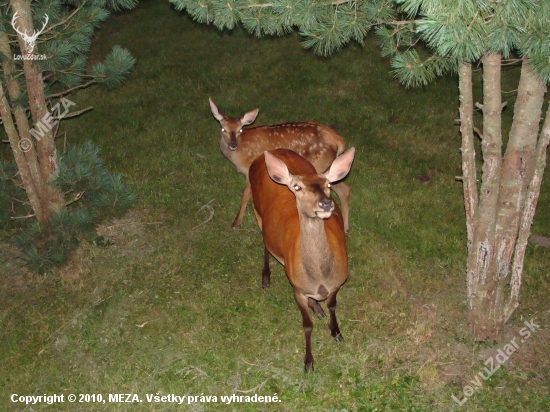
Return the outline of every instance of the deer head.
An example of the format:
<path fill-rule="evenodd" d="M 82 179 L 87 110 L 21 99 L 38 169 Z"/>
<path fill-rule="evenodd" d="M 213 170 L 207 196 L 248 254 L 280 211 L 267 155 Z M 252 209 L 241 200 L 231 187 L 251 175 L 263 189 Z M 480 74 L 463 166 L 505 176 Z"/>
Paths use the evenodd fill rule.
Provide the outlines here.
<path fill-rule="evenodd" d="M 27 54 L 32 54 L 33 51 L 36 45 L 36 41 L 38 36 L 43 32 L 49 20 L 48 14 L 45 14 L 45 19 L 43 27 L 38 31 L 34 31 L 31 36 L 27 35 L 26 31 L 24 32 L 21 31 L 16 27 L 15 22 L 18 16 L 18 11 L 13 16 L 11 23 L 14 29 L 23 39 L 25 41 Z"/>
<path fill-rule="evenodd" d="M 243 130 L 243 126 L 253 123 L 257 116 L 260 109 L 255 109 L 247 113 L 240 119 L 227 117 L 223 111 L 219 110 L 212 100 L 213 99 L 209 99 L 211 110 L 213 115 L 220 123 L 222 127 L 221 132 L 226 145 L 227 145 L 232 152 L 238 148 L 238 139 Z"/>
<path fill-rule="evenodd" d="M 330 190 L 331 184 L 344 178 L 349 172 L 354 158 L 355 148 L 351 148 L 334 160 L 329 169 L 324 174 L 300 175 L 293 175 L 289 170 L 285 163 L 269 152 L 264 153 L 268 173 L 272 180 L 279 184 L 286 185 L 296 197 L 298 211 L 302 214 L 310 218 L 315 218 L 326 219 L 330 218 L 334 209 L 334 203 L 330 195 Z"/>

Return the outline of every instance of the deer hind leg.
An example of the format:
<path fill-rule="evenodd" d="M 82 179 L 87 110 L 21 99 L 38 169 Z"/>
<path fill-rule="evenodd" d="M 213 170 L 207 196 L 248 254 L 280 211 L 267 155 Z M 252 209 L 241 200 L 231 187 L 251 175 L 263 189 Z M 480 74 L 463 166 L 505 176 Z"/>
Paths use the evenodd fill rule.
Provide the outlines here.
<path fill-rule="evenodd" d="M 264 266 L 262 272 L 262 287 L 265 289 L 269 287 L 270 287 L 270 278 L 271 272 L 269 264 L 270 254 L 270 253 L 265 245 L 264 246 Z"/>
<path fill-rule="evenodd" d="M 326 317 L 326 315 L 319 303 L 315 299 L 309 298 L 308 299 L 308 304 L 311 309 L 316 315 L 319 319 Z"/>
<path fill-rule="evenodd" d="M 251 186 L 249 181 L 247 177 L 245 188 L 242 193 L 242 197 L 241 204 L 239 211 L 232 225 L 232 228 L 235 228 L 241 225 L 246 208 L 248 202 L 251 197 Z"/>
<path fill-rule="evenodd" d="M 337 289 L 330 294 L 327 299 L 327 306 L 329 310 L 330 316 L 330 320 L 329 327 L 331 331 L 331 335 L 337 343 L 343 341 L 343 337 L 341 333 L 337 322 L 335 310 L 336 310 L 336 296 L 339 289 Z"/>
<path fill-rule="evenodd" d="M 350 229 L 349 228 L 349 215 L 350 193 L 350 188 L 347 184 L 343 182 L 338 183 L 331 186 L 331 187 L 338 196 L 340 200 L 345 233 L 348 234 Z"/>
<path fill-rule="evenodd" d="M 311 336 L 313 327 L 313 323 L 310 317 L 308 309 L 308 297 L 300 293 L 295 290 L 294 295 L 296 301 L 302 315 L 303 327 L 305 336 L 306 352 L 304 362 L 304 370 L 306 373 L 314 370 L 314 361 L 313 356 L 311 350 Z"/>

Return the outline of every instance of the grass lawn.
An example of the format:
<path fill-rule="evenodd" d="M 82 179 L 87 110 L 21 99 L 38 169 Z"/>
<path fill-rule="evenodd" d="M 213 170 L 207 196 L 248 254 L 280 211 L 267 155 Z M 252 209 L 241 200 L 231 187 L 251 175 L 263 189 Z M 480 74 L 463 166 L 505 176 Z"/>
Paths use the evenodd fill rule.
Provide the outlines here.
<path fill-rule="evenodd" d="M 457 78 L 443 78 L 423 89 L 405 89 L 392 79 L 389 66 L 371 40 L 363 48 L 352 44 L 329 60 L 302 49 L 297 35 L 259 40 L 239 30 L 225 32 L 192 22 L 188 16 L 173 10 L 167 1 L 141 1 L 135 11 L 113 15 L 97 34 L 92 47 L 90 65 L 100 61 L 116 43 L 130 50 L 138 62 L 130 79 L 116 91 L 95 87 L 71 95 L 76 110 L 92 105 L 95 109 L 81 117 L 63 122 L 69 146 L 91 140 L 101 147 L 106 166 L 122 175 L 139 197 L 139 203 L 126 217 L 105 223 L 98 231 L 113 243 L 107 248 L 85 243 L 74 253 L 68 265 L 39 276 L 5 263 L 0 286 L 0 411 L 172 411 L 373 411 L 400 410 L 537 411 L 550 409 L 549 321 L 550 317 L 550 250 L 532 244 L 528 249 L 521 303 L 496 345 L 474 343 L 466 323 L 466 235 L 460 176 Z M 265 292 L 261 287 L 263 244 L 250 205 L 240 229 L 229 228 L 239 208 L 244 179 L 219 152 L 219 123 L 210 115 L 209 96 L 229 115 L 237 117 L 257 107 L 261 109 L 255 125 L 310 119 L 334 127 L 358 151 L 348 182 L 352 190 L 349 244 L 350 278 L 338 295 L 338 319 L 345 342 L 338 344 L 331 339 L 327 320 L 314 320 L 312 344 L 316 372 L 303 374 L 304 338 L 300 316 L 282 266 L 272 263 L 272 287 Z M 478 378 L 489 360 L 532 319 L 539 326 L 488 380 Z M 54 394 L 102 394 L 106 402 L 25 405 L 11 402 L 9 396 Z M 550 237 L 550 186 L 546 178 L 532 232 Z M 223 404 L 221 396 L 277 396 L 279 402 Z M 147 395 L 195 395 L 192 403 L 148 402 Z M 136 394 L 143 402 L 137 404 L 109 403 L 108 394 Z M 510 70 L 503 74 L 507 92 L 516 89 L 517 71 Z M 505 125 L 510 125 L 515 94 L 506 93 Z M 460 408 L 452 395 L 462 402 L 466 385 L 477 387 Z M 4 144 L 2 155 L 9 158 L 9 148 Z"/>

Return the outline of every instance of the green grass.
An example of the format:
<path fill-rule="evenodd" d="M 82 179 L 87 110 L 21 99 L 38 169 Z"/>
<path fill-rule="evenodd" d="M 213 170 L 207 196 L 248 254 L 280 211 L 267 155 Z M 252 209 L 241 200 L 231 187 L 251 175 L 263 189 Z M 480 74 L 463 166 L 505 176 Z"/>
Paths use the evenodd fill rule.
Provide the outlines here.
<path fill-rule="evenodd" d="M 404 89 L 389 75 L 389 64 L 370 41 L 363 49 L 353 44 L 330 59 L 321 59 L 302 49 L 297 36 L 258 40 L 239 30 L 221 33 L 213 27 L 195 24 L 185 15 L 172 10 L 167 1 L 142 1 L 134 12 L 114 15 L 102 28 L 93 44 L 90 65 L 102 59 L 115 43 L 128 48 L 137 59 L 136 70 L 123 87 L 112 91 L 95 87 L 71 96 L 78 109 L 93 105 L 94 111 L 62 123 L 70 145 L 91 140 L 102 148 L 102 156 L 110 170 L 120 172 L 139 197 L 139 206 L 127 217 L 102 226 L 102 233 L 115 243 L 107 249 L 85 244 L 73 257 L 69 266 L 39 277 L 16 269 L 4 275 L 0 292 L 0 411 L 25 410 L 22 405 L 9 402 L 9 394 L 136 393 L 145 401 L 131 410 L 189 410 L 282 411 L 459 410 L 451 396 L 462 397 L 462 389 L 485 365 L 476 357 L 486 346 L 473 343 L 465 321 L 465 228 L 461 184 L 454 179 L 460 175 L 457 78 L 444 78 L 423 89 Z M 219 152 L 219 126 L 209 111 L 208 97 L 234 117 L 259 106 L 257 124 L 309 119 L 335 127 L 358 152 L 348 183 L 352 187 L 351 232 L 349 239 L 350 278 L 339 294 L 338 318 L 345 341 L 337 345 L 331 338 L 326 321 L 315 321 L 312 343 L 316 370 L 307 376 L 303 372 L 304 341 L 300 316 L 282 268 L 274 262 L 271 290 L 261 289 L 262 239 L 249 206 L 241 229 L 229 228 L 238 210 L 244 179 Z M 550 405 L 549 390 L 548 333 L 539 329 L 463 407 L 473 411 L 547 410 Z M 549 250 L 529 246 L 521 304 L 502 335 L 502 343 L 508 342 L 531 317 L 546 329 L 550 310 Z M 147 404 L 145 394 L 217 395 L 219 403 Z M 550 236 L 550 189 L 546 179 L 532 232 Z M 32 406 L 33 410 L 87 411 L 130 410 L 123 404 L 65 404 Z M 281 403 L 221 405 L 221 395 L 278 395 Z M 506 90 L 513 90 L 514 71 L 505 74 Z M 508 125 L 514 100 L 511 96 L 506 113 Z M 425 310 L 417 302 L 429 304 L 434 310 Z"/>

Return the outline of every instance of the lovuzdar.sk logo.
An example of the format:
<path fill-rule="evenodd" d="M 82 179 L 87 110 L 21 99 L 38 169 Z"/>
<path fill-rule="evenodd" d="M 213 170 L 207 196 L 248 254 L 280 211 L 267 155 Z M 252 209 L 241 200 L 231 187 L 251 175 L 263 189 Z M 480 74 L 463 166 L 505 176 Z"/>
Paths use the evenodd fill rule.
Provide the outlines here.
<path fill-rule="evenodd" d="M 16 21 L 18 17 L 18 11 L 13 16 L 11 23 L 14 29 L 22 38 L 25 42 L 25 49 L 26 53 L 22 55 L 14 55 L 14 60 L 46 60 L 46 54 L 33 54 L 38 36 L 43 32 L 49 20 L 48 14 L 45 14 L 45 20 L 42 28 L 38 31 L 33 31 L 32 35 L 28 35 L 26 29 L 23 33 L 16 25 Z"/>

